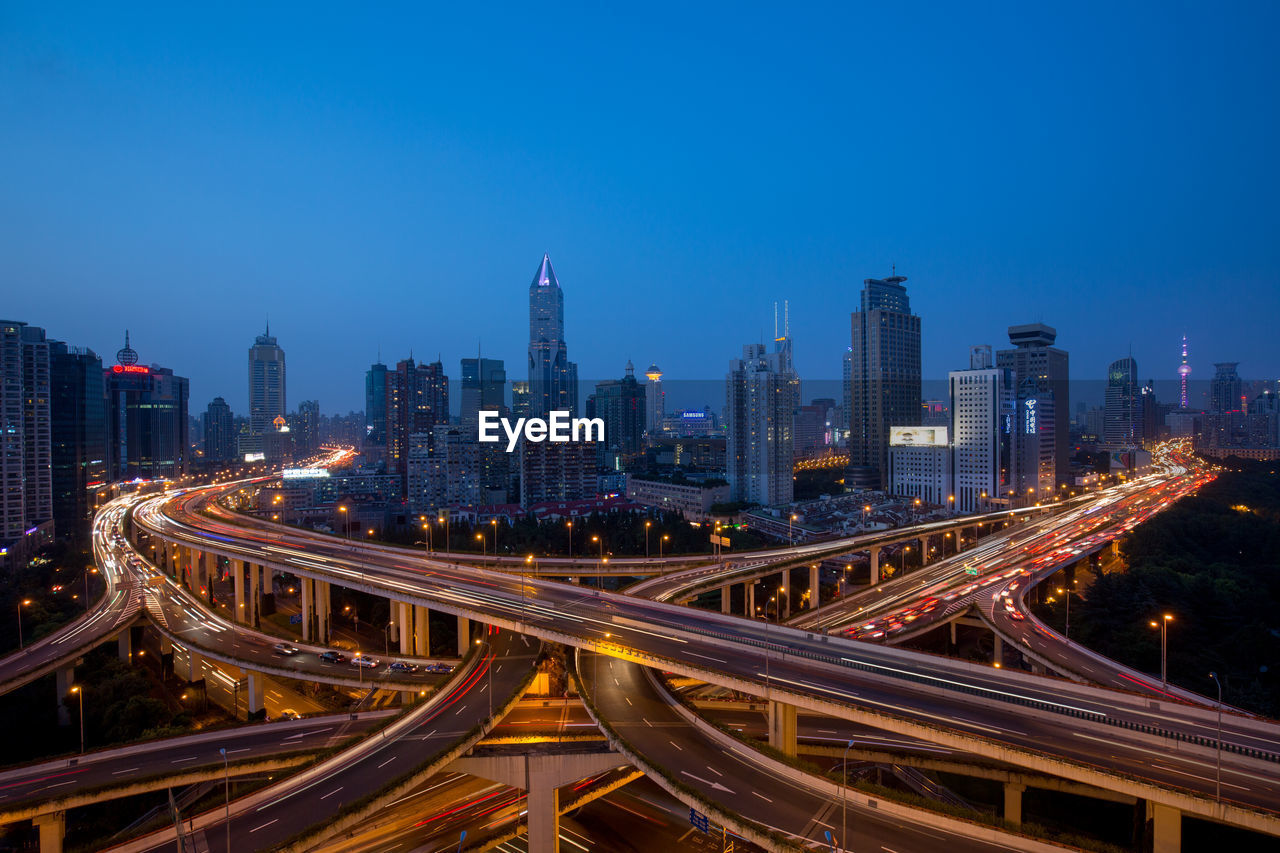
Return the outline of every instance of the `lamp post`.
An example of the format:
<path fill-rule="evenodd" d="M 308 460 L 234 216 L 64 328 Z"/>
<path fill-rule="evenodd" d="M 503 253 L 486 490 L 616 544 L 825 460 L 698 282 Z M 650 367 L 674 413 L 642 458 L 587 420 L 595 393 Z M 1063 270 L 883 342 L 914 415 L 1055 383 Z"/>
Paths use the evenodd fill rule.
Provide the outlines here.
<path fill-rule="evenodd" d="M 645 524 L 646 550 L 646 562 L 650 557 L 650 552 L 649 537 L 651 525 L 651 521 L 646 519 Z"/>
<path fill-rule="evenodd" d="M 487 689 L 489 705 L 488 719 L 492 719 L 493 714 L 492 667 L 491 663 L 486 667 L 488 684 Z M 475 644 L 479 647 L 484 647 L 487 652 L 491 653 L 492 649 L 487 639 L 477 639 Z"/>
<path fill-rule="evenodd" d="M 32 603 L 30 599 L 22 599 L 17 606 L 17 621 L 20 649 L 24 648 L 24 643 L 22 627 L 22 609 L 24 606 L 28 606 Z"/>
<path fill-rule="evenodd" d="M 659 542 L 660 560 L 663 559 L 663 543 L 667 542 L 670 538 L 668 534 L 663 534 L 660 538 Z"/>
<path fill-rule="evenodd" d="M 347 517 L 348 509 L 346 505 L 339 505 L 338 510 L 342 515 L 344 534 L 347 539 L 350 540 L 350 531 L 349 522 Z"/>
<path fill-rule="evenodd" d="M 1159 621 L 1151 621 L 1149 625 L 1153 628 L 1159 628 L 1161 635 L 1161 675 L 1162 687 L 1167 690 L 1167 629 L 1168 625 L 1173 619 L 1172 615 L 1165 613 Z"/>
<path fill-rule="evenodd" d="M 219 751 L 224 760 L 224 821 L 226 825 L 226 850 L 231 851 L 231 828 L 229 812 L 229 763 L 228 754 L 226 748 L 222 747 Z"/>
<path fill-rule="evenodd" d="M 1057 588 L 1057 592 L 1061 595 L 1064 595 L 1066 600 L 1066 607 L 1064 631 L 1064 639 L 1069 640 L 1069 631 L 1070 623 L 1069 619 L 1070 609 L 1070 602 L 1071 598 L 1070 593 L 1066 588 Z"/>
<path fill-rule="evenodd" d="M 840 840 L 840 848 L 843 853 L 847 853 L 847 844 L 845 836 L 846 832 L 847 816 L 847 795 L 848 791 L 847 768 L 847 758 L 849 750 L 854 742 L 851 738 L 847 744 L 843 754 L 841 767 L 842 771 L 842 818 Z"/>
<path fill-rule="evenodd" d="M 385 627 L 384 625 L 384 655 L 389 657 L 389 636 L 390 628 L 395 624 L 394 621 L 389 621 Z"/>
<path fill-rule="evenodd" d="M 526 556 L 521 576 L 521 617 L 522 623 L 527 621 L 526 612 L 526 602 L 525 573 L 534 562 L 534 556 L 530 554 Z M 534 570 L 536 574 L 536 566 Z"/>
<path fill-rule="evenodd" d="M 493 527 L 493 540 L 495 556 L 495 565 L 497 564 L 498 558 L 498 545 L 497 541 L 498 529 L 498 520 L 494 518 L 490 520 Z"/>
<path fill-rule="evenodd" d="M 1222 744 L 1222 684 L 1216 672 L 1210 672 L 1209 677 L 1213 679 L 1217 687 L 1218 692 L 1217 709 L 1217 732 L 1216 755 L 1216 789 L 1215 794 L 1217 802 L 1221 803 L 1221 766 Z"/>
<path fill-rule="evenodd" d="M 793 513 L 789 515 L 788 526 L 788 532 L 789 546 L 794 546 L 793 524 L 799 517 Z"/>
<path fill-rule="evenodd" d="M 444 524 L 446 532 L 446 545 L 445 549 L 446 555 L 449 551 L 449 520 L 447 515 L 442 517 L 438 518 L 438 522 Z"/>
<path fill-rule="evenodd" d="M 487 560 L 487 545 L 483 533 L 477 533 L 475 538 L 482 543 L 482 563 Z"/>
<path fill-rule="evenodd" d="M 597 584 L 598 588 L 602 588 L 603 584 L 603 579 L 605 559 L 604 552 L 604 544 L 603 537 L 594 534 L 591 539 L 595 542 L 599 544 L 599 561 L 598 565 L 599 573 L 597 577 L 598 582 Z"/>
<path fill-rule="evenodd" d="M 83 689 L 78 685 L 71 687 L 71 693 L 78 695 L 79 705 L 79 713 L 80 743 L 80 752 L 82 755 L 86 752 L 84 718 Z"/>

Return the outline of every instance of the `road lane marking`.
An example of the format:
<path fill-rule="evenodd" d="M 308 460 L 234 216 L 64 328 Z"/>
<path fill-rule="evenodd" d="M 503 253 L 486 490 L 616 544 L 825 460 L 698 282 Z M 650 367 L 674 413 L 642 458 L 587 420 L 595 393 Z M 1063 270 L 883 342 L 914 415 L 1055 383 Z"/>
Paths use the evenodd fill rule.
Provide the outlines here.
<path fill-rule="evenodd" d="M 669 743 L 679 751 L 683 751 L 683 749 L 675 742 L 669 739 Z"/>
<path fill-rule="evenodd" d="M 126 769 L 114 771 L 113 770 L 112 775 L 119 775 L 133 772 L 137 771 L 140 767 L 135 767 L 133 768 Z"/>
<path fill-rule="evenodd" d="M 197 760 L 199 756 L 192 756 L 176 759 L 171 761 L 171 763 L 175 764 L 184 762 Z"/>
<path fill-rule="evenodd" d="M 754 791 L 749 792 L 759 798 L 771 803 L 773 802 L 773 800 L 758 793 Z"/>
<path fill-rule="evenodd" d="M 335 789 L 327 794 L 321 796 L 319 799 L 323 800 L 334 794 L 338 793 L 339 791 L 343 790 L 343 786 L 338 787 L 340 788 Z"/>
<path fill-rule="evenodd" d="M 250 830 L 250 834 L 278 822 L 278 818 L 270 821 L 261 825 Z"/>
<path fill-rule="evenodd" d="M 379 765 L 377 769 L 381 769 L 395 760 L 396 756 L 393 756 L 386 761 Z"/>

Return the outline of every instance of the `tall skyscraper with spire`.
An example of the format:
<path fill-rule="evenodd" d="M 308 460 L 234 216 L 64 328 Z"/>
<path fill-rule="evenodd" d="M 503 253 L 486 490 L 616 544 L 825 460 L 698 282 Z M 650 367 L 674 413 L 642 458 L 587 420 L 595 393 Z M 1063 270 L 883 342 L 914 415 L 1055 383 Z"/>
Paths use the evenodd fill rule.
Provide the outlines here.
<path fill-rule="evenodd" d="M 895 274 L 884 280 L 865 279 L 858 309 L 851 314 L 850 391 L 850 467 L 847 481 L 848 485 L 875 488 L 887 486 L 890 426 L 916 426 L 921 418 L 921 318 L 912 313 L 905 285 L 906 277 Z"/>
<path fill-rule="evenodd" d="M 1184 334 L 1182 341 L 1181 361 L 1178 371 L 1180 378 L 1180 409 L 1185 411 L 1188 407 L 1188 387 L 1189 377 L 1192 371 L 1188 361 L 1188 349 L 1187 338 Z"/>
<path fill-rule="evenodd" d="M 548 257 L 545 253 L 530 286 L 529 295 L 530 336 L 528 368 L 530 401 L 530 415 L 542 417 L 552 410 L 567 410 L 574 416 L 577 412 L 577 364 L 568 361 L 564 330 L 564 297 Z"/>
<path fill-rule="evenodd" d="M 258 335 L 248 353 L 249 404 L 250 428 L 251 435 L 262 435 L 273 429 L 275 418 L 284 417 L 286 410 L 286 386 L 285 353 L 279 346 L 275 337 L 271 336 L 268 322 L 264 334 Z"/>

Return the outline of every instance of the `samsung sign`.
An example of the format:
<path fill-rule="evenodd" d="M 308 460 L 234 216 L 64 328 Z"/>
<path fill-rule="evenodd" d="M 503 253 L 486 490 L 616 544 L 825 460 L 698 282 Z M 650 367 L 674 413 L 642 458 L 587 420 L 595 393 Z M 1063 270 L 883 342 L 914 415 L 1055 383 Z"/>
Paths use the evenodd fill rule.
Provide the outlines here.
<path fill-rule="evenodd" d="M 926 446 L 943 447 L 948 445 L 948 432 L 946 427 L 890 427 L 889 445 L 897 447 L 908 446 Z"/>

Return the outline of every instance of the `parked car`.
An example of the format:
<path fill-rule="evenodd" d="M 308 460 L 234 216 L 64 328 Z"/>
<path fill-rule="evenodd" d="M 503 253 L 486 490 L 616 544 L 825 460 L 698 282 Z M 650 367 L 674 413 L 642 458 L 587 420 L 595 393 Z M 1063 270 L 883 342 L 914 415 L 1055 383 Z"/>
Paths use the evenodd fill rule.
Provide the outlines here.
<path fill-rule="evenodd" d="M 338 652 L 330 650 L 321 653 L 317 656 L 323 661 L 329 663 L 341 663 L 347 660 L 345 656 Z"/>
<path fill-rule="evenodd" d="M 404 661 L 394 661 L 389 666 L 389 671 L 397 673 L 413 673 L 418 671 L 418 666 Z"/>
<path fill-rule="evenodd" d="M 290 656 L 298 654 L 300 649 L 287 643 L 280 642 L 274 645 L 274 651 L 279 654 Z"/>

